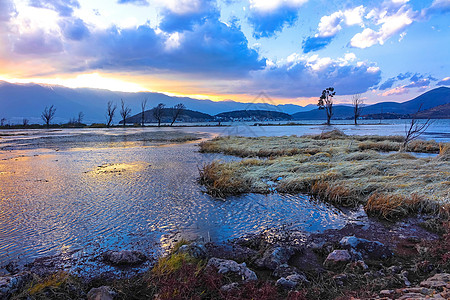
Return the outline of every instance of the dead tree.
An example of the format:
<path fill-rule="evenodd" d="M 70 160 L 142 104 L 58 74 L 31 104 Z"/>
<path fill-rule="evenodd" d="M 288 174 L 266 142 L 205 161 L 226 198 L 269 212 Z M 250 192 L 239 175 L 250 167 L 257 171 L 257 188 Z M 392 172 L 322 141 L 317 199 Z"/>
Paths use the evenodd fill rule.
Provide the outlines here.
<path fill-rule="evenodd" d="M 360 117 L 362 109 L 364 104 L 364 100 L 362 99 L 360 94 L 356 94 L 352 96 L 352 103 L 354 114 L 354 124 L 357 125 L 357 119 Z"/>
<path fill-rule="evenodd" d="M 125 128 L 126 124 L 126 119 L 130 116 L 131 110 L 129 107 L 125 106 L 123 99 L 121 99 L 121 107 L 120 114 L 122 118 L 123 125 Z"/>
<path fill-rule="evenodd" d="M 84 113 L 83 112 L 79 112 L 77 120 L 77 124 L 80 125 L 82 124 L 82 121 L 84 117 Z"/>
<path fill-rule="evenodd" d="M 172 121 L 170 125 L 171 126 L 173 125 L 179 116 L 185 109 L 186 108 L 184 104 L 180 103 L 178 104 L 176 104 L 172 109 Z"/>
<path fill-rule="evenodd" d="M 144 127 L 145 119 L 145 110 L 147 102 L 147 99 L 143 99 L 145 100 L 142 100 L 141 105 L 141 126 Z"/>
<path fill-rule="evenodd" d="M 49 128 L 51 120 L 53 119 L 56 111 L 56 109 L 54 106 L 54 105 L 49 106 L 51 107 L 47 107 L 47 105 L 41 115 L 41 117 L 46 125 L 47 128 Z"/>
<path fill-rule="evenodd" d="M 416 139 L 425 132 L 432 123 L 431 119 L 429 118 L 424 122 L 420 122 L 417 118 L 417 116 L 421 109 L 422 105 L 422 103 L 419 107 L 418 111 L 414 114 L 412 116 L 410 123 L 405 125 L 405 136 L 404 141 L 399 150 L 400 151 L 406 151 L 408 143 L 415 139 Z"/>
<path fill-rule="evenodd" d="M 109 128 L 111 125 L 112 124 L 116 109 L 117 109 L 117 105 L 115 103 L 114 106 L 112 101 L 108 101 L 107 105 L 107 109 L 106 118 L 107 122 L 106 126 Z"/>
<path fill-rule="evenodd" d="M 331 125 L 330 121 L 333 114 L 332 107 L 333 109 L 333 97 L 335 96 L 336 92 L 334 92 L 334 87 L 330 87 L 322 91 L 322 94 L 319 99 L 318 102 L 319 109 L 325 109 L 327 114 L 327 125 Z"/>
<path fill-rule="evenodd" d="M 5 126 L 5 123 L 7 119 L 3 117 L 4 118 L 1 118 L 0 122 L 0 126 L 3 126 L 1 127 Z"/>
<path fill-rule="evenodd" d="M 156 107 L 153 108 L 153 114 L 154 118 L 158 121 L 158 127 L 160 127 L 163 114 L 165 106 L 163 103 L 159 103 Z"/>
<path fill-rule="evenodd" d="M 25 127 L 29 125 L 29 119 L 25 118 L 23 118 L 22 123 L 23 126 Z"/>

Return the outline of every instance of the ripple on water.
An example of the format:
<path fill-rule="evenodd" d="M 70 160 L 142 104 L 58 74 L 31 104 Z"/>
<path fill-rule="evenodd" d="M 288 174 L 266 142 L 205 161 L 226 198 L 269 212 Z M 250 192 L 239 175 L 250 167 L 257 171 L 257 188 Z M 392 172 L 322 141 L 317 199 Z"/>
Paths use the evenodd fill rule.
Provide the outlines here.
<path fill-rule="evenodd" d="M 35 258 L 75 249 L 83 249 L 83 253 L 93 254 L 100 249 L 137 249 L 146 251 L 160 242 L 162 234 L 180 231 L 221 241 L 276 226 L 288 224 L 294 228 L 316 231 L 343 226 L 350 219 L 348 215 L 328 205 L 312 201 L 307 196 L 274 194 L 264 195 L 252 194 L 220 200 L 204 194 L 196 181 L 198 166 L 217 158 L 228 160 L 235 158 L 219 155 L 198 153 L 196 144 L 185 144 L 166 147 L 109 148 L 64 150 L 48 155 L 33 156 L 25 160 L 0 161 L 2 171 L 11 172 L 12 176 L 3 176 L 0 191 L 0 265 L 18 258 L 25 262 Z"/>

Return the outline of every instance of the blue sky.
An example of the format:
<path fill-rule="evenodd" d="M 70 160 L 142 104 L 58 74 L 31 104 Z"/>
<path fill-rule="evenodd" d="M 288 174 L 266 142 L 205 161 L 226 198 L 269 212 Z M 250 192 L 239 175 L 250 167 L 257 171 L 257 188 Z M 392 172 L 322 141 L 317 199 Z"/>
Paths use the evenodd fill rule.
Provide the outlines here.
<path fill-rule="evenodd" d="M 383 101 L 404 101 L 438 86 L 450 86 L 450 0 L 323 1 L 303 0 L 217 0 L 7 0 L 0 0 L 0 79 L 16 82 L 38 82 L 76 87 L 86 86 L 128 91 L 146 90 L 218 100 L 250 101 L 263 91 L 278 103 L 293 103 L 302 105 L 315 103 L 323 88 L 333 86 L 337 90 L 337 102 L 345 103 L 356 93 L 361 93 L 368 103 Z"/>

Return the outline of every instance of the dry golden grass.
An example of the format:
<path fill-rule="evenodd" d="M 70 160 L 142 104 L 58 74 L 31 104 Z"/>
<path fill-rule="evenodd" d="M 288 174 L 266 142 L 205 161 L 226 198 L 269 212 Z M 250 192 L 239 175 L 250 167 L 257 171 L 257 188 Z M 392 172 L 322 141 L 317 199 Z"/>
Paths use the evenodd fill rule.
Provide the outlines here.
<path fill-rule="evenodd" d="M 211 194 L 223 197 L 227 195 L 249 192 L 268 193 L 274 188 L 280 192 L 299 193 L 308 193 L 326 201 L 345 206 L 365 205 L 366 211 L 371 214 L 388 219 L 417 212 L 440 213 L 447 211 L 450 204 L 450 144 L 438 145 L 439 156 L 427 158 L 418 158 L 408 153 L 398 152 L 386 155 L 373 150 L 361 150 L 360 143 L 399 143 L 397 137 L 388 137 L 383 141 L 378 135 L 372 141 L 370 137 L 347 137 L 335 132 L 327 139 L 323 135 L 300 137 L 295 136 L 250 138 L 240 137 L 219 138 L 203 143 L 202 151 L 210 150 L 245 157 L 270 157 L 270 159 L 261 159 L 253 158 L 235 162 L 222 163 L 216 161 L 204 167 L 200 172 L 200 180 Z M 436 146 L 434 142 L 417 141 L 416 149 L 429 149 Z"/>

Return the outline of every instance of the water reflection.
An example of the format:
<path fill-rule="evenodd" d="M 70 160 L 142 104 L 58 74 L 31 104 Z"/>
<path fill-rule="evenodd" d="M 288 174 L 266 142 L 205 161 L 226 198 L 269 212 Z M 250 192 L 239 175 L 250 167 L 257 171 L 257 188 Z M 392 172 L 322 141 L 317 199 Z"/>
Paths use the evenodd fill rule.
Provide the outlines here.
<path fill-rule="evenodd" d="M 342 226 L 347 220 L 348 216 L 324 204 L 311 202 L 307 197 L 275 194 L 267 195 L 252 194 L 241 197 L 233 197 L 224 201 L 212 198 L 203 193 L 196 181 L 199 165 L 217 158 L 228 160 L 237 158 L 198 153 L 196 143 L 160 147 L 95 148 L 40 151 L 36 157 L 33 150 L 25 151 L 25 157 L 0 161 L 1 178 L 0 193 L 0 265 L 18 258 L 25 262 L 34 258 L 63 252 L 67 253 L 82 249 L 83 253 L 96 252 L 98 248 L 135 249 L 150 251 L 159 243 L 163 234 L 173 232 L 180 232 L 218 241 L 236 237 L 270 227 L 290 223 L 295 227 L 313 231 Z"/>

